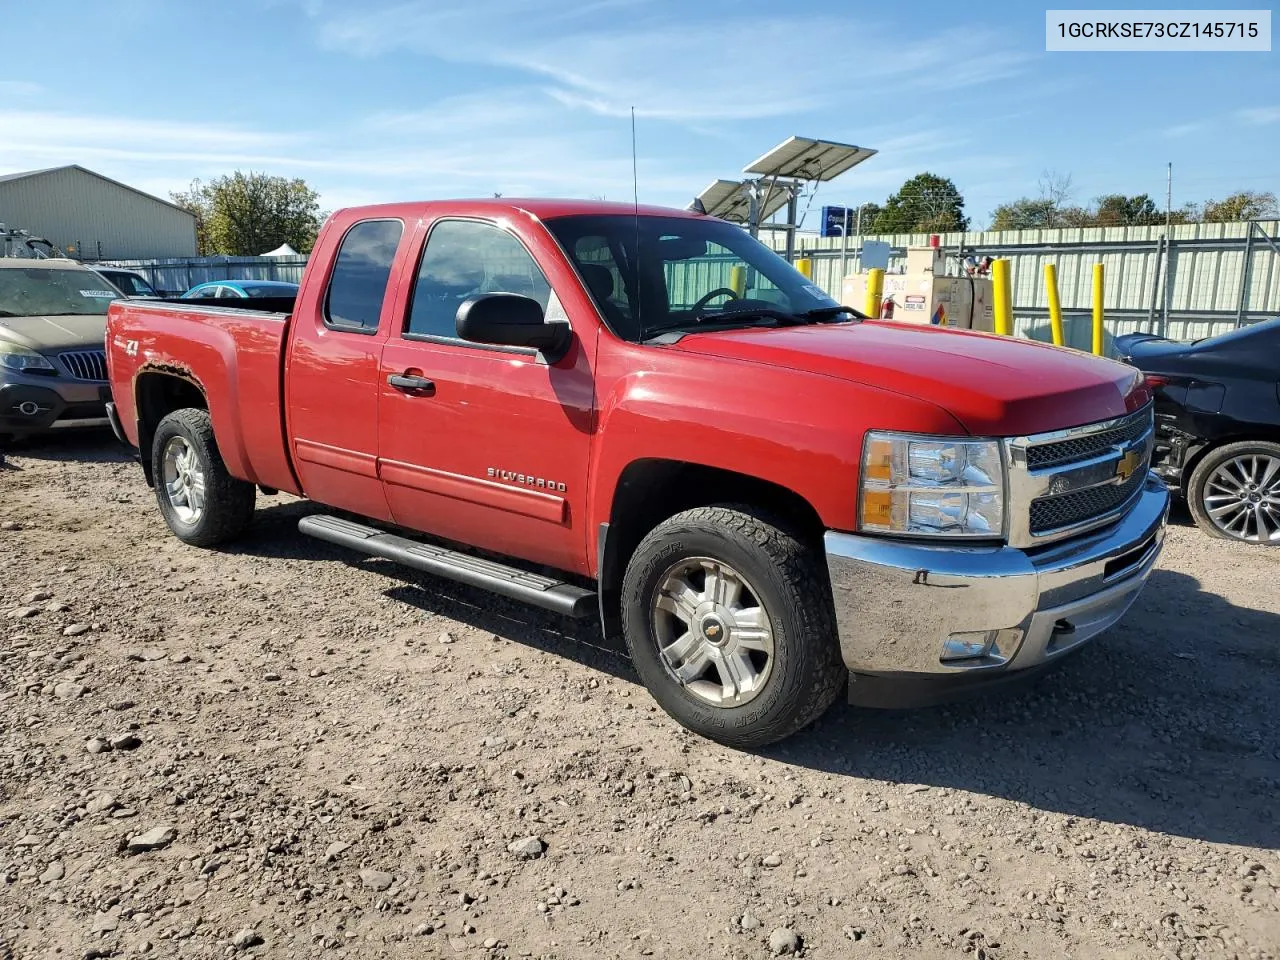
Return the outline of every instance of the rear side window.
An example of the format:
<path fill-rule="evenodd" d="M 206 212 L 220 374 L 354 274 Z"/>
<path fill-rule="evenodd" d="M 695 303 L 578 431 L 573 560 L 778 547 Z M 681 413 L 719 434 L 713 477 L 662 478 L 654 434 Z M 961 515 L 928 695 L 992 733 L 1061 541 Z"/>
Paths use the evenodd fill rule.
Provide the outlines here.
<path fill-rule="evenodd" d="M 344 235 L 329 284 L 325 305 L 326 325 L 373 334 L 377 329 L 390 271 L 403 230 L 403 224 L 396 219 L 358 222 Z"/>

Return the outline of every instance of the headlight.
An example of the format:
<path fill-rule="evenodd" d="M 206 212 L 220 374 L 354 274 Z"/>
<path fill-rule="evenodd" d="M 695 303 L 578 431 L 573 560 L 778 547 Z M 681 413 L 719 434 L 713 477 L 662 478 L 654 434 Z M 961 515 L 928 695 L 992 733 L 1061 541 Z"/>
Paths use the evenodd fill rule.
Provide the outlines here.
<path fill-rule="evenodd" d="M 56 372 L 50 361 L 38 353 L 25 347 L 16 344 L 0 341 L 0 366 L 16 372 L 23 372 L 35 370 Z"/>
<path fill-rule="evenodd" d="M 862 532 L 918 536 L 994 538 L 1004 535 L 1005 483 L 1000 440 L 968 440 L 874 432 L 866 435 L 859 493 L 859 522 Z"/>

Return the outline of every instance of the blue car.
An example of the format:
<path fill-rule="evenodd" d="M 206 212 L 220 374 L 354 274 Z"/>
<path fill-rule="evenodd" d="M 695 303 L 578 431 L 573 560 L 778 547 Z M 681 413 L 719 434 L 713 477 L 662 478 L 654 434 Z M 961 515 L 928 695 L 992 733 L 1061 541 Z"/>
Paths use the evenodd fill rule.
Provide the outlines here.
<path fill-rule="evenodd" d="M 195 298 L 221 298 L 236 299 L 251 298 L 296 297 L 299 287 L 296 283 L 277 281 L 255 280 L 224 280 L 208 282 L 196 285 L 182 295 L 182 299 Z"/>

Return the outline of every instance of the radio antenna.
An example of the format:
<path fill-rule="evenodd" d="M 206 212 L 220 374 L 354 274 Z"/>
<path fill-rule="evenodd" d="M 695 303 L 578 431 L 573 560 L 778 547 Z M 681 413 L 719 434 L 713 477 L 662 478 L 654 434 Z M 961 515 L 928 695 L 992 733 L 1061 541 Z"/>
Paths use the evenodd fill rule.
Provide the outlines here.
<path fill-rule="evenodd" d="M 641 232 L 638 193 L 638 168 L 636 138 L 636 129 L 635 108 L 633 104 L 630 109 L 632 158 L 633 164 L 633 204 L 635 224 L 635 253 L 633 266 L 635 279 L 635 292 L 636 302 L 635 317 L 640 338 L 644 339 L 643 322 L 643 313 L 641 307 L 641 290 L 643 282 L 640 269 Z"/>

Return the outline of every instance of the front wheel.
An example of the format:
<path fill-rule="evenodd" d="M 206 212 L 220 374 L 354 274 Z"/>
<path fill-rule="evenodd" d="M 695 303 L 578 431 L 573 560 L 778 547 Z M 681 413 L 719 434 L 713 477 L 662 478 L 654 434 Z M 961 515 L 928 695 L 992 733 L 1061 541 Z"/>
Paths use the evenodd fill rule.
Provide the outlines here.
<path fill-rule="evenodd" d="M 252 518 L 256 494 L 253 484 L 231 477 L 217 448 L 209 414 L 205 410 L 189 408 L 170 413 L 161 420 L 155 432 L 152 449 L 152 463 L 156 494 L 161 513 L 170 529 L 179 539 L 191 545 L 209 547 L 232 540 L 242 533 Z"/>
<path fill-rule="evenodd" d="M 1225 445 L 1208 453 L 1195 468 L 1188 483 L 1187 494 L 1188 506 L 1197 525 L 1209 535 L 1263 545 L 1280 545 L 1280 444 L 1266 441 L 1245 441 Z"/>
<path fill-rule="evenodd" d="M 622 592 L 624 634 L 633 663 L 647 689 L 670 716 L 696 733 L 731 746 L 753 749 L 781 740 L 811 723 L 831 706 L 848 679 L 838 648 L 834 615 L 825 573 L 816 551 L 766 519 L 742 508 L 715 506 L 687 510 L 662 523 L 645 537 L 627 565 Z"/>

